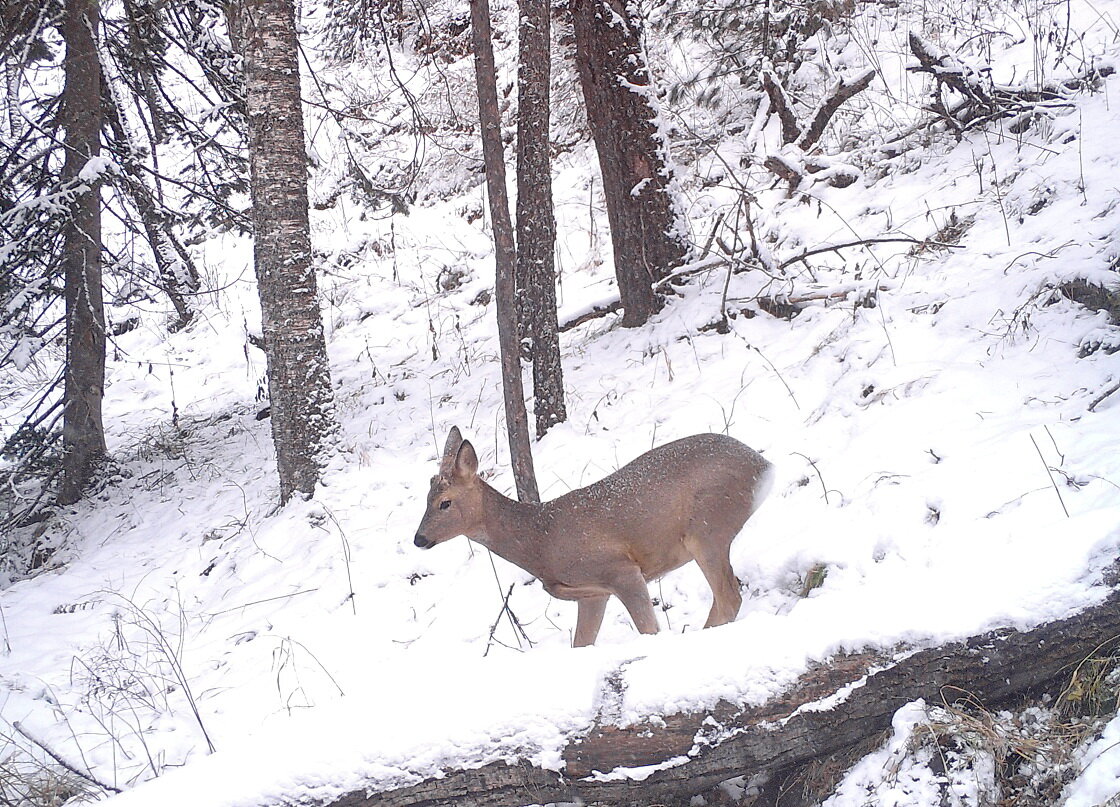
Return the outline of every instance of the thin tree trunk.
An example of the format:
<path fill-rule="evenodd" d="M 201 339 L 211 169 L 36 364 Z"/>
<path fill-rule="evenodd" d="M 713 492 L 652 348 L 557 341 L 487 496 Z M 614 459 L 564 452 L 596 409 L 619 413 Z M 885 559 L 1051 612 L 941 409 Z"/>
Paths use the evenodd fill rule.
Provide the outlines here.
<path fill-rule="evenodd" d="M 121 112 L 121 105 L 111 81 L 103 100 L 109 127 L 118 143 L 118 154 L 123 169 L 119 178 L 121 188 L 129 198 L 137 211 L 156 264 L 160 285 L 175 307 L 178 318 L 172 329 L 184 328 L 195 314 L 191 301 L 201 285 L 198 271 L 186 250 L 174 235 L 156 195 L 144 179 L 143 174 L 135 165 L 136 155 L 143 152 L 135 136 Z"/>
<path fill-rule="evenodd" d="M 3 68 L 5 85 L 6 111 L 4 118 L 9 139 L 13 142 L 19 139 L 22 129 L 22 121 L 19 108 L 20 96 L 20 74 L 18 65 L 5 60 Z"/>
<path fill-rule="evenodd" d="M 539 497 L 532 457 L 520 364 L 515 281 L 516 252 L 513 227 L 510 218 L 496 82 L 496 71 L 492 43 L 488 0 L 470 0 L 471 20 L 482 145 L 495 248 L 496 273 L 495 296 L 508 437 L 518 498 L 522 501 L 539 502 Z"/>
<path fill-rule="evenodd" d="M 533 369 L 534 406 L 537 437 L 543 436 L 550 427 L 566 420 L 558 330 L 554 256 L 555 226 L 551 189 L 551 168 L 549 134 L 550 97 L 550 0 L 520 0 L 517 151 L 517 274 L 522 293 L 520 319 L 523 324 L 522 338 L 528 340 Z"/>
<path fill-rule="evenodd" d="M 101 234 L 99 180 L 91 175 L 73 201 L 73 216 L 65 227 L 62 259 L 65 275 L 66 345 L 67 352 L 64 391 L 62 480 L 56 499 L 65 505 L 77 501 L 107 452 L 102 417 L 106 343 L 100 258 Z M 79 180 L 90 159 L 99 155 L 102 118 L 100 99 L 100 70 L 96 44 L 99 16 L 98 0 L 65 0 L 62 30 L 66 48 L 64 102 L 64 116 L 66 156 L 62 174 L 64 185 Z"/>
<path fill-rule="evenodd" d="M 641 23 L 629 5 L 613 0 L 570 0 L 579 75 L 589 121 L 598 154 L 613 247 L 615 267 L 624 314 L 622 324 L 630 328 L 644 324 L 661 306 L 652 284 L 667 275 L 672 268 L 684 262 L 688 253 L 687 225 L 670 192 L 672 179 L 665 140 L 658 124 L 660 118 L 643 52 Z"/>
<path fill-rule="evenodd" d="M 282 504 L 295 492 L 311 497 L 319 478 L 323 450 L 335 432 L 331 385 L 315 275 L 311 262 L 307 185 L 307 169 L 293 0 L 245 0 L 241 8 L 240 22 L 243 39 L 253 207 L 254 261 L 262 312 L 262 325 L 268 369 L 272 432 L 276 451 Z"/>

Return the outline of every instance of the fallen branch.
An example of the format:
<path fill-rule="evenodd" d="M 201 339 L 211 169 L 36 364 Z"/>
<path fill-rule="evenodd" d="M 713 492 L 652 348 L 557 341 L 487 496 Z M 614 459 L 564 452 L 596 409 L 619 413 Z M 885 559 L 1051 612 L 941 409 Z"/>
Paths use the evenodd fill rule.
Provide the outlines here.
<path fill-rule="evenodd" d="M 943 243 L 929 239 L 918 239 L 904 236 L 863 239 L 811 249 L 783 261 L 776 267 L 775 272 L 780 273 L 792 265 L 815 255 L 827 252 L 837 252 L 844 249 L 883 243 L 906 243 L 922 248 L 962 249 L 960 245 Z M 676 282 L 699 273 L 737 262 L 747 263 L 742 254 L 748 250 L 744 248 L 732 254 L 713 255 L 681 267 L 653 285 L 655 291 L 661 291 Z M 560 332 L 565 332 L 593 319 L 597 319 L 620 310 L 622 302 L 615 298 L 595 302 L 584 308 L 568 314 L 559 327 Z M 852 289 L 833 294 L 829 291 L 821 292 L 811 292 L 803 301 L 850 294 Z M 784 297 L 785 302 L 795 303 L 800 301 L 791 297 Z M 888 286 L 879 286 L 880 291 L 890 290 Z"/>
<path fill-rule="evenodd" d="M 1120 381 L 1117 381 L 1093 399 L 1087 407 L 1089 412 L 1094 412 L 1097 406 L 1102 402 L 1120 389 Z"/>
<path fill-rule="evenodd" d="M 1095 66 L 1076 77 L 1030 89 L 1021 87 L 997 84 L 982 76 L 982 72 L 962 63 L 912 32 L 908 36 L 909 48 L 920 64 L 906 68 L 912 72 L 923 72 L 934 76 L 938 86 L 944 85 L 964 97 L 963 102 L 948 108 L 935 88 L 934 103 L 930 109 L 957 129 L 972 128 L 993 120 L 1014 116 L 1022 119 L 1014 124 L 1014 131 L 1024 131 L 1034 116 L 1056 107 L 1068 107 L 1073 103 L 1067 99 L 1071 92 L 1088 87 L 1095 88 L 1101 79 L 1114 74 L 1115 68 L 1109 65 Z"/>
<path fill-rule="evenodd" d="M 870 85 L 876 74 L 875 69 L 869 69 L 848 83 L 843 79 L 838 79 L 828 96 L 819 104 L 810 122 L 797 139 L 797 145 L 804 151 L 809 151 L 817 142 L 823 134 L 828 123 L 843 104 Z"/>
<path fill-rule="evenodd" d="M 788 144 L 797 140 L 801 133 L 801 128 L 792 110 L 789 99 L 784 89 L 769 69 L 761 72 L 761 83 L 770 100 L 770 110 L 777 115 L 781 124 L 783 144 Z"/>
<path fill-rule="evenodd" d="M 781 123 L 783 153 L 766 156 L 763 166 L 787 183 L 791 192 L 800 185 L 807 175 L 819 175 L 816 179 L 838 188 L 847 187 L 859 177 L 859 171 L 851 166 L 839 165 L 834 166 L 819 158 L 811 158 L 806 155 L 820 140 L 828 124 L 842 105 L 869 86 L 876 74 L 875 69 L 869 69 L 849 82 L 840 78 L 817 106 L 808 123 L 803 126 L 797 119 L 784 89 L 769 70 L 762 70 L 760 81 L 770 100 L 770 111 L 777 115 Z"/>
<path fill-rule="evenodd" d="M 601 802 L 617 805 L 685 802 L 731 778 L 779 772 L 846 749 L 888 728 L 898 707 L 921 697 L 934 702 L 961 696 L 995 710 L 1026 695 L 1055 690 L 1088 654 L 1113 651 L 1120 640 L 1120 594 L 1114 589 L 1102 602 L 1073 616 L 1024 631 L 1002 629 L 930 649 L 914 651 L 871 651 L 841 655 L 808 671 L 788 691 L 757 707 L 721 702 L 708 710 L 653 717 L 647 722 L 618 727 L 606 716 L 583 736 L 571 736 L 563 754 L 564 772 L 545 769 L 522 761 L 505 761 L 472 768 L 469 759 L 420 784 L 377 792 L 362 789 L 328 803 L 332 807 L 496 807 L 568 801 Z"/>
<path fill-rule="evenodd" d="M 809 257 L 827 252 L 833 252 L 854 247 L 882 243 L 908 243 L 925 248 L 934 247 L 948 249 L 959 249 L 964 248 L 959 245 L 943 243 L 929 239 L 917 239 L 905 236 L 885 237 L 862 239 L 821 247 L 806 251 L 779 264 L 778 270 L 783 270 L 796 263 L 800 262 Z"/>
<path fill-rule="evenodd" d="M 565 332 L 593 319 L 596 319 L 621 310 L 621 300 L 617 299 L 609 302 L 595 304 L 561 322 L 559 326 L 559 332 Z"/>
<path fill-rule="evenodd" d="M 61 767 L 71 774 L 91 784 L 105 792 L 116 793 L 122 793 L 121 789 L 100 781 L 87 772 L 76 767 L 51 748 L 46 742 L 35 737 L 22 727 L 19 721 L 11 722 L 12 727 L 31 744 L 44 752 Z"/>
<path fill-rule="evenodd" d="M 727 298 L 731 302 L 755 301 L 764 311 L 780 318 L 790 318 L 801 310 L 794 307 L 816 301 L 841 299 L 856 294 L 867 296 L 878 292 L 891 291 L 895 286 L 886 283 L 872 284 L 854 282 L 828 288 L 821 288 L 800 293 L 779 294 L 742 298 Z"/>

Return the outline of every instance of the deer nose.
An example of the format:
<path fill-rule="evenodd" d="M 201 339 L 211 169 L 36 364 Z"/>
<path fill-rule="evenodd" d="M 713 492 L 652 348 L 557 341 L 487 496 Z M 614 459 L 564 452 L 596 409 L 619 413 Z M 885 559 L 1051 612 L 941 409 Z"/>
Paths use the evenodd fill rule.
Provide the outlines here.
<path fill-rule="evenodd" d="M 417 534 L 414 539 L 414 545 L 420 548 L 430 548 L 433 544 L 423 535 Z"/>

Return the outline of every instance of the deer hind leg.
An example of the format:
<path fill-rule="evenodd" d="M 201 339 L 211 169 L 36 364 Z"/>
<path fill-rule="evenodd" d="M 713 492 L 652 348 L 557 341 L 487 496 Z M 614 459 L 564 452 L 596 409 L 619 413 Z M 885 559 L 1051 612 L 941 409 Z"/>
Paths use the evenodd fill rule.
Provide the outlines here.
<path fill-rule="evenodd" d="M 654 634 L 660 631 L 646 581 L 639 567 L 635 565 L 619 570 L 613 581 L 612 591 L 622 602 L 628 611 L 635 626 L 641 634 Z"/>
<path fill-rule="evenodd" d="M 578 608 L 576 628 L 572 647 L 582 647 L 594 644 L 602 623 L 609 595 L 583 598 L 577 601 Z"/>
<path fill-rule="evenodd" d="M 733 621 L 737 616 L 742 603 L 739 582 L 732 569 L 729 557 L 731 539 L 724 539 L 704 532 L 690 532 L 684 541 L 704 575 L 712 591 L 713 603 L 704 628 L 713 627 Z"/>

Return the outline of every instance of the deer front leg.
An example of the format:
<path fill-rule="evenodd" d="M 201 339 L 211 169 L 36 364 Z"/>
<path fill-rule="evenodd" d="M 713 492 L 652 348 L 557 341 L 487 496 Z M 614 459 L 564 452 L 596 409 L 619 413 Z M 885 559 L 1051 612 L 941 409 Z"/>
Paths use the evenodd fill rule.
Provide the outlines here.
<path fill-rule="evenodd" d="M 594 644 L 600 629 L 609 595 L 583 598 L 577 601 L 578 608 L 575 635 L 573 641 L 573 647 L 582 647 Z"/>
<path fill-rule="evenodd" d="M 628 611 L 635 626 L 641 634 L 656 634 L 659 629 L 653 605 L 649 595 L 646 581 L 637 565 L 620 570 L 612 583 L 612 591 L 622 602 Z"/>

